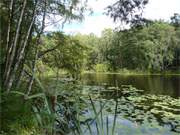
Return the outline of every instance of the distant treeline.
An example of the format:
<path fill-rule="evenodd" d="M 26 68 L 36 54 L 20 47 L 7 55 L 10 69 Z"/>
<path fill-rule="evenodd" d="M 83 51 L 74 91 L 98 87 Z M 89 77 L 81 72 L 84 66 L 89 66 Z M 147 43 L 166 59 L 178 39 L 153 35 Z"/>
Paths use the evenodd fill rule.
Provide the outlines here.
<path fill-rule="evenodd" d="M 141 25 L 134 26 L 129 29 L 119 31 L 110 29 L 106 29 L 102 32 L 101 37 L 97 37 L 96 35 L 92 34 L 85 35 L 79 34 L 68 36 L 64 34 L 59 32 L 55 32 L 47 34 L 44 38 L 44 50 L 47 50 L 47 48 L 53 48 L 55 45 L 54 51 L 50 52 L 43 56 L 42 62 L 49 65 L 50 67 L 54 67 L 68 69 L 72 73 L 78 73 L 82 70 L 107 71 L 116 71 L 120 69 L 138 70 L 156 72 L 156 71 L 177 70 L 180 66 L 180 21 L 179 16 L 175 14 L 176 15 L 171 18 L 171 22 L 157 21 L 149 21 Z"/>

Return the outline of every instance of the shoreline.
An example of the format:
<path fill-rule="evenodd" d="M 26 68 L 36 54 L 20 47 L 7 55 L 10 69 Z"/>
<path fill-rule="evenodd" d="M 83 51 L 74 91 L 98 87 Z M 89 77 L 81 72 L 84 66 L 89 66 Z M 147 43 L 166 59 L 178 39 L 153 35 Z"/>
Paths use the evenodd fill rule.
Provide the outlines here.
<path fill-rule="evenodd" d="M 85 71 L 81 73 L 84 74 L 116 74 L 128 76 L 129 74 L 129 76 L 138 75 L 156 75 L 161 76 L 159 75 L 166 76 L 172 76 L 170 75 L 176 76 L 180 76 L 180 73 L 171 73 L 167 72 L 166 74 L 166 72 L 162 73 L 147 73 L 143 72 L 145 73 L 141 72 L 143 73 L 128 72 L 129 73 L 123 72 L 125 73 L 121 72 L 101 72 L 89 71 Z"/>

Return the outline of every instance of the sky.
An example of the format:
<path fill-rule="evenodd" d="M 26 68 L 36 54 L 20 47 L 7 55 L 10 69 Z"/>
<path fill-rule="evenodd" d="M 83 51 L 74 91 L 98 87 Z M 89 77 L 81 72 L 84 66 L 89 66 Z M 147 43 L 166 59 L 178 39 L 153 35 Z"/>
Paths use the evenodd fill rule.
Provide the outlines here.
<path fill-rule="evenodd" d="M 104 14 L 102 14 L 106 11 L 104 9 L 109 5 L 113 3 L 113 1 L 117 1 L 115 0 L 88 0 L 88 4 L 90 8 L 91 7 L 93 11 L 93 13 L 92 15 L 86 14 L 84 20 L 81 22 L 73 21 L 73 22 L 69 24 L 65 24 L 63 28 L 58 25 L 54 26 L 52 25 L 48 27 L 46 27 L 46 31 L 63 31 L 68 34 L 74 34 L 79 33 L 86 34 L 93 33 L 98 36 L 100 36 L 103 29 L 104 30 L 106 28 L 112 28 L 112 29 L 118 26 L 118 23 L 114 23 L 112 18 L 109 17 Z M 149 0 L 149 2 L 146 6 L 143 13 L 143 16 L 148 19 L 159 20 L 157 19 L 169 20 L 171 16 L 175 13 L 180 13 L 180 0 Z"/>

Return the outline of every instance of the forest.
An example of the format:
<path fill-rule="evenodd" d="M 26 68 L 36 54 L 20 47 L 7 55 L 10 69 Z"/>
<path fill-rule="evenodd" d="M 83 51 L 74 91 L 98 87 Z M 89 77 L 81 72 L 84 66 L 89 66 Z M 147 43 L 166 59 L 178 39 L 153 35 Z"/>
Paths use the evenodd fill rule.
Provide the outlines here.
<path fill-rule="evenodd" d="M 131 70 L 144 71 L 152 73 L 161 72 L 170 70 L 174 71 L 178 71 L 180 65 L 179 61 L 180 48 L 179 44 L 180 30 L 178 26 L 180 22 L 178 19 L 180 16 L 175 14 L 171 19 L 171 22 L 155 21 L 148 21 L 141 25 L 135 26 L 130 29 L 120 31 L 116 31 L 111 29 L 104 29 L 102 32 L 101 37 L 98 37 L 92 33 L 87 35 L 77 34 L 68 36 L 60 32 L 47 33 L 44 37 L 44 45 L 42 49 L 42 54 L 39 55 L 45 55 L 42 58 L 42 64 L 54 68 L 66 69 L 72 74 L 77 73 L 84 71 L 101 72 L 108 72 L 106 71 L 115 72 L 121 71 L 124 69 Z M 57 50 L 51 52 L 46 55 L 44 51 L 47 50 L 53 50 Z M 62 44 L 62 38 L 69 43 Z M 61 61 L 57 61 L 58 58 Z"/>
<path fill-rule="evenodd" d="M 56 21 L 63 25 L 76 21 L 82 22 L 87 12 L 92 12 L 87 0 L 2 0 L 0 3 L 1 7 L 0 12 L 0 97 L 0 135 L 117 135 L 149 135 L 153 133 L 155 135 L 178 135 L 180 132 L 180 92 L 180 26 L 180 13 L 175 13 L 170 17 L 168 21 L 162 19 L 156 20 L 147 19 L 142 16 L 143 11 L 150 0 L 116 0 L 114 4 L 106 6 L 105 14 L 115 22 L 120 24 L 124 23 L 129 27 L 125 28 L 118 27 L 114 29 L 106 28 L 102 31 L 100 37 L 93 33 L 87 34 L 78 33 L 72 34 L 65 33 L 64 31 L 47 31 L 45 30 L 48 25 L 54 25 Z M 55 19 L 57 15 L 61 20 Z"/>

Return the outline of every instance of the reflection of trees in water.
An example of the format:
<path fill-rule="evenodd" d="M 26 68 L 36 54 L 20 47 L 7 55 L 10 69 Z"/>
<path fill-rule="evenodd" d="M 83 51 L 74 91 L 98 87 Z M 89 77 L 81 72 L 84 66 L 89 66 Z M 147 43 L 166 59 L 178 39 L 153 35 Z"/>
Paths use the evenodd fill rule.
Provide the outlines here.
<path fill-rule="evenodd" d="M 146 93 L 155 94 L 163 94 L 172 96 L 176 97 L 180 96 L 180 77 L 178 76 L 168 76 L 150 75 L 136 75 L 131 76 L 114 74 L 105 74 L 101 73 L 103 74 L 84 74 L 82 78 L 82 80 L 85 84 L 92 85 L 104 85 L 104 84 L 109 86 L 124 85 L 132 85 L 139 89 L 141 89 L 145 90 Z"/>
<path fill-rule="evenodd" d="M 177 86 L 179 85 L 175 83 L 178 83 L 178 79 L 174 76 L 150 76 L 146 78 L 148 78 L 147 84 L 149 89 L 149 92 L 152 94 L 163 94 L 172 96 L 176 96 L 174 97 L 178 96 L 177 92 L 178 90 Z"/>

